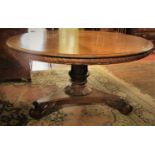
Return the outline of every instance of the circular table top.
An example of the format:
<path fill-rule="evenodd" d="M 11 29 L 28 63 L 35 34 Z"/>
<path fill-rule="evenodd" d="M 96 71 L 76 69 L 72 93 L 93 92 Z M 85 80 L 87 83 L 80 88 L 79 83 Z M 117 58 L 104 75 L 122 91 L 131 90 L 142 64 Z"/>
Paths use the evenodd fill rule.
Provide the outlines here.
<path fill-rule="evenodd" d="M 7 44 L 10 48 L 15 50 L 19 52 L 23 52 L 30 55 L 46 57 L 51 58 L 51 61 L 55 59 L 54 62 L 61 63 L 61 59 L 66 63 L 71 63 L 73 59 L 76 63 L 78 61 L 82 64 L 89 64 L 89 59 L 93 65 L 97 63 L 96 62 L 104 64 L 104 60 L 108 61 L 109 58 L 109 63 L 114 63 L 111 61 L 117 59 L 126 58 L 126 62 L 128 57 L 134 59 L 134 57 L 137 59 L 146 55 L 154 48 L 152 42 L 140 37 L 133 36 L 120 33 L 109 32 L 97 31 L 89 31 L 73 29 L 61 29 L 58 31 L 36 32 L 27 33 L 20 35 L 14 36 L 8 39 Z M 95 62 L 93 63 L 93 59 Z"/>

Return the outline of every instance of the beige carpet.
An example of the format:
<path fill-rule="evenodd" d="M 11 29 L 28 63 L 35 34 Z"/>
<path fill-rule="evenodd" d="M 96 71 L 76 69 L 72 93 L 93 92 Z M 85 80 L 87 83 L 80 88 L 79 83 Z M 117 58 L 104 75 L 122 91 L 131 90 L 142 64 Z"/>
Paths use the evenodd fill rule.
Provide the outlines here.
<path fill-rule="evenodd" d="M 24 115 L 24 123 L 18 124 L 16 125 L 96 125 L 143 125 L 155 125 L 155 104 L 152 97 L 147 94 L 143 94 L 142 92 L 132 85 L 127 83 L 116 77 L 110 72 L 105 68 L 98 66 L 89 67 L 90 75 L 88 81 L 91 86 L 96 88 L 102 91 L 104 91 L 118 95 L 122 97 L 132 105 L 134 109 L 132 113 L 127 116 L 123 115 L 117 111 L 105 105 L 101 106 L 102 105 L 77 106 L 74 107 L 64 108 L 39 120 L 35 120 L 28 116 L 28 111 L 31 105 L 32 101 L 42 96 L 43 97 L 50 94 L 54 94 L 57 89 L 62 89 L 69 83 L 68 76 L 69 67 L 63 68 L 58 68 L 47 71 L 41 72 L 34 72 L 32 75 L 32 84 L 24 83 L 4 83 L 0 85 L 0 99 L 3 100 L 12 102 L 12 109 L 16 107 L 20 109 L 20 114 Z M 8 125 L 12 124 L 3 123 L 4 121 L 0 119 L 1 125 Z M 6 111 L 2 110 L 1 111 L 2 114 L 6 113 Z M 6 115 L 9 115 L 7 111 Z M 14 100 L 12 99 L 17 98 Z"/>

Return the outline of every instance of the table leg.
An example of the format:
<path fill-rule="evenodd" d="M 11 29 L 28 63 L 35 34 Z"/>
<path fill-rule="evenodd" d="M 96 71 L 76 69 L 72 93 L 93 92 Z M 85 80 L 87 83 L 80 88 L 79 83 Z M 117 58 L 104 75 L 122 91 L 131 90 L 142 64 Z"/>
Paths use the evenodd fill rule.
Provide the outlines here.
<path fill-rule="evenodd" d="M 87 77 L 89 76 L 88 69 L 87 65 L 72 65 L 71 67 L 71 71 L 69 73 L 71 80 L 70 78 L 71 84 L 72 85 L 67 86 L 65 89 L 66 94 L 73 96 L 80 96 L 87 95 L 91 93 L 91 89 L 87 84 Z"/>
<path fill-rule="evenodd" d="M 88 69 L 86 65 L 72 65 L 69 74 L 71 78 L 71 85 L 67 86 L 64 90 L 60 90 L 55 97 L 47 97 L 34 102 L 33 106 L 30 110 L 30 116 L 34 118 L 39 119 L 43 117 L 64 107 L 69 106 L 81 105 L 98 104 L 102 104 L 104 103 L 111 107 L 112 107 L 118 110 L 123 114 L 127 115 L 128 114 L 132 111 L 132 106 L 129 105 L 126 101 L 115 95 L 103 92 L 93 89 L 87 86 Z"/>

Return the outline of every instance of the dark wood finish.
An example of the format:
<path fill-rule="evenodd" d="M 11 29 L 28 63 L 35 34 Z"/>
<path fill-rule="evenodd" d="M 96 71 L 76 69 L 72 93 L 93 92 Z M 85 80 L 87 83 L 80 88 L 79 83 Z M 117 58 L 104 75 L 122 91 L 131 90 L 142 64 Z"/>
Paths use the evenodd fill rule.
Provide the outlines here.
<path fill-rule="evenodd" d="M 33 101 L 33 106 L 30 110 L 30 116 L 36 119 L 39 119 L 64 107 L 79 105 L 99 104 L 103 103 L 103 102 L 109 106 L 118 110 L 123 114 L 127 115 L 128 114 L 132 111 L 132 106 L 127 103 L 126 101 L 115 95 L 110 94 L 93 89 L 89 88 L 87 85 L 88 70 L 86 65 L 72 65 L 69 74 L 71 78 L 71 82 L 72 82 L 71 86 L 67 86 L 64 91 L 62 90 L 56 93 L 57 94 L 53 97 L 47 97 L 34 102 Z"/>
<path fill-rule="evenodd" d="M 69 74 L 71 78 L 71 85 L 66 87 L 64 91 L 62 90 L 58 91 L 55 97 L 49 97 L 41 99 L 37 101 L 33 102 L 33 106 L 30 110 L 30 116 L 36 119 L 39 119 L 66 106 L 83 105 L 96 104 L 103 103 L 103 102 L 109 106 L 118 110 L 123 114 L 128 115 L 132 110 L 133 109 L 131 105 L 129 105 L 126 101 L 115 95 L 110 94 L 93 89 L 93 90 L 89 87 L 87 85 L 88 69 L 86 65 L 72 65 Z"/>
<path fill-rule="evenodd" d="M 136 60 L 146 56 L 153 51 L 153 46 L 152 42 L 142 38 L 129 35 L 125 35 L 121 33 L 104 32 L 96 31 L 87 31 L 72 29 L 63 29 L 55 32 L 50 31 L 45 34 L 32 33 L 15 36 L 10 38 L 7 43 L 11 50 L 17 53 L 23 53 L 41 60 L 54 63 L 58 63 L 71 64 L 71 70 L 69 73 L 71 80 L 71 85 L 66 87 L 65 90 L 61 90 L 57 93 L 55 97 L 49 97 L 42 99 L 38 100 L 33 103 L 34 107 L 30 111 L 31 116 L 38 119 L 65 106 L 79 105 L 97 103 L 104 103 L 118 110 L 124 114 L 128 114 L 132 111 L 132 107 L 125 101 L 119 97 L 111 94 L 104 93 L 94 89 L 89 88 L 87 85 L 88 69 L 87 64 L 108 64 L 124 62 Z"/>
<path fill-rule="evenodd" d="M 25 57 L 21 57 L 21 54 L 15 54 L 15 52 L 11 53 L 6 45 L 6 40 L 11 36 L 19 34 L 26 32 L 27 32 L 27 29 L 21 28 L 0 28 L 0 82 L 8 81 L 21 80 L 26 80 L 30 79 L 30 71 L 29 62 Z"/>
<path fill-rule="evenodd" d="M 30 110 L 30 116 L 36 119 L 39 119 L 45 116 L 62 108 L 71 106 L 96 104 L 100 104 L 102 105 L 104 103 L 109 106 L 118 110 L 123 114 L 127 115 L 131 112 L 133 108 L 125 101 L 119 97 L 114 95 L 103 92 L 101 92 L 97 90 L 92 90 L 92 93 L 85 96 L 70 96 L 65 94 L 64 91 L 59 92 L 57 96 L 53 98 L 49 97 L 33 102 L 33 106 Z"/>
<path fill-rule="evenodd" d="M 71 71 L 69 73 L 71 80 L 71 85 L 66 87 L 65 90 L 66 94 L 73 96 L 80 96 L 87 95 L 91 93 L 91 88 L 90 88 L 86 85 L 87 81 L 88 73 L 88 69 L 87 65 L 72 65 L 71 67 Z"/>
<path fill-rule="evenodd" d="M 145 57 L 150 54 L 153 50 L 154 49 L 152 49 L 147 52 L 142 53 L 134 55 L 127 56 L 115 57 L 96 58 L 64 58 L 66 57 L 59 58 L 55 57 L 41 56 L 36 55 L 32 54 L 24 54 L 30 59 L 52 63 L 64 64 L 73 65 L 71 64 L 80 65 L 85 64 L 90 65 L 111 64 L 121 63 L 128 62 L 136 60 L 138 60 Z M 10 51 L 17 53 L 20 53 L 16 50 L 14 50 L 10 49 Z"/>

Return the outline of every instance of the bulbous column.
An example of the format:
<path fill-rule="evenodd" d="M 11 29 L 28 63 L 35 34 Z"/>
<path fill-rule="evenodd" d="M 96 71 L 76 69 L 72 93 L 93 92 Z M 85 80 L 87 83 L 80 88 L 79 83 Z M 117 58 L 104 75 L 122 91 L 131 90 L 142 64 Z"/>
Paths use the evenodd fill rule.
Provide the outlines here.
<path fill-rule="evenodd" d="M 87 77 L 89 76 L 88 71 L 88 66 L 86 65 L 72 65 L 71 68 L 70 72 L 69 70 L 70 82 L 71 80 L 71 85 L 67 86 L 65 89 L 66 94 L 74 96 L 82 96 L 87 95 L 91 93 L 91 87 L 90 89 L 87 85 Z"/>

